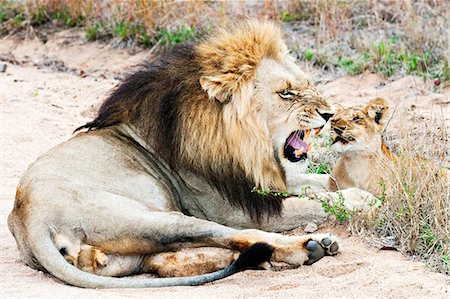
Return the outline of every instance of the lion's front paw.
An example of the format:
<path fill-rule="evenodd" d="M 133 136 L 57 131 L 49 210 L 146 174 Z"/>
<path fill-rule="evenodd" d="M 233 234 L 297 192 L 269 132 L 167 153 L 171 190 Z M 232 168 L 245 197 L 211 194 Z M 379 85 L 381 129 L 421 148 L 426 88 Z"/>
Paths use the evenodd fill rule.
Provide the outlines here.
<path fill-rule="evenodd" d="M 310 236 L 310 240 L 306 243 L 306 248 L 308 252 L 308 260 L 303 264 L 310 265 L 321 259 L 324 255 L 333 255 L 337 254 L 339 247 L 335 237 L 330 234 L 317 234 Z"/>

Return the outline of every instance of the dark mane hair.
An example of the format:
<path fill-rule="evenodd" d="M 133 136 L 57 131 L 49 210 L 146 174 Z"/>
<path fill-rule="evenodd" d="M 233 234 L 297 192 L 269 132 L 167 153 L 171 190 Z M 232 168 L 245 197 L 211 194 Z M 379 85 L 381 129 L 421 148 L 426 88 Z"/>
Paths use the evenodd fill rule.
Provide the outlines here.
<path fill-rule="evenodd" d="M 209 99 L 207 94 L 200 85 L 201 67 L 196 51 L 196 46 L 192 44 L 185 44 L 176 47 L 169 52 L 158 57 L 155 61 L 138 66 L 136 70 L 124 79 L 101 106 L 95 119 L 76 129 L 98 130 L 121 123 L 126 123 L 132 125 L 138 130 L 138 134 L 169 164 L 172 170 L 176 172 L 182 169 L 187 169 L 202 177 L 233 205 L 240 208 L 257 221 L 261 221 L 264 216 L 280 215 L 282 208 L 282 197 L 274 195 L 262 195 L 251 191 L 255 186 L 255 180 L 247 174 L 233 161 L 233 157 L 222 159 L 218 166 L 206 165 L 204 161 L 198 163 L 196 158 L 183 159 L 182 139 L 192 134 L 183 127 L 186 122 L 197 123 L 206 113 L 209 117 L 220 114 L 225 104 Z M 205 128 L 196 126 L 195 134 L 209 134 L 202 132 Z"/>

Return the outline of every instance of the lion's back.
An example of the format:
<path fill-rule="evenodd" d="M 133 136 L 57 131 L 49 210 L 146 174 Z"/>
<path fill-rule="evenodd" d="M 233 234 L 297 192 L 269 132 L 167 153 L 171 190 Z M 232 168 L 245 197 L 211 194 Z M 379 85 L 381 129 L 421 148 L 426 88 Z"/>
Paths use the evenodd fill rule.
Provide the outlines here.
<path fill-rule="evenodd" d="M 95 131 L 83 132 L 51 149 L 32 163 L 22 177 L 17 189 L 16 202 L 25 197 L 33 201 L 33 205 L 43 205 L 52 206 L 57 201 L 69 200 L 82 197 L 82 203 L 87 204 L 95 201 L 104 193 L 115 194 L 141 202 L 146 206 L 158 209 L 163 209 L 174 206 L 165 199 L 170 198 L 172 190 L 165 180 L 161 180 L 161 174 L 157 171 L 160 167 L 151 163 L 156 163 L 155 159 L 150 159 L 147 152 L 143 150 L 131 137 L 125 135 L 115 127 Z M 26 196 L 22 195 L 20 190 L 26 190 Z"/>

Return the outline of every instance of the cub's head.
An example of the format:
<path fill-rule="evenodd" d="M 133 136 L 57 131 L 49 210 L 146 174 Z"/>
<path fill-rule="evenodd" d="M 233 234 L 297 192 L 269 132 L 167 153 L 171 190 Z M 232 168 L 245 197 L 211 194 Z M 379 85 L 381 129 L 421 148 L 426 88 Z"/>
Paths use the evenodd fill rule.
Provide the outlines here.
<path fill-rule="evenodd" d="M 385 100 L 381 98 L 377 98 L 372 100 L 365 106 L 360 105 L 347 108 L 338 108 L 336 112 L 330 121 L 331 127 L 331 136 L 333 143 L 332 148 L 338 152 L 355 152 L 357 151 L 372 152 L 380 148 L 382 140 L 381 135 L 383 129 L 386 123 L 388 110 L 388 106 Z"/>

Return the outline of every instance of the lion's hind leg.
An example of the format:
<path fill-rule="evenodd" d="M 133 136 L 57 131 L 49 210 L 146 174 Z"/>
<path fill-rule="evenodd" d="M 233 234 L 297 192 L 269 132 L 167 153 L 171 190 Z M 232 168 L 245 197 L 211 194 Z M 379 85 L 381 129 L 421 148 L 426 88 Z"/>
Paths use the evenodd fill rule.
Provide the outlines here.
<path fill-rule="evenodd" d="M 105 255 L 103 252 L 95 247 L 87 245 L 81 245 L 82 249 L 79 254 L 77 267 L 84 271 L 104 276 L 123 276 L 140 273 L 154 273 L 161 277 L 181 277 L 199 275 L 210 273 L 226 268 L 240 256 L 238 252 L 227 249 L 210 247 L 192 248 L 187 248 L 174 252 L 163 252 L 150 255 L 134 255 L 112 254 Z"/>
<path fill-rule="evenodd" d="M 236 251 L 222 248 L 210 247 L 202 247 L 200 248 L 189 248 L 174 252 L 165 252 L 152 255 L 145 258 L 144 263 L 144 271 L 156 273 L 161 277 L 176 277 L 200 275 L 217 271 L 225 268 L 231 264 L 240 254 Z"/>
<path fill-rule="evenodd" d="M 127 255 L 111 254 L 107 255 L 101 250 L 96 247 L 71 240 L 63 234 L 55 234 L 54 240 L 56 246 L 65 259 L 74 266 L 86 272 L 104 276 L 122 276 L 132 274 L 139 269 L 139 272 L 154 273 L 161 277 L 178 277 L 200 275 L 217 271 L 225 268 L 238 258 L 239 252 L 228 249 L 212 247 L 187 248 L 174 252 L 163 252 L 150 255 Z"/>

